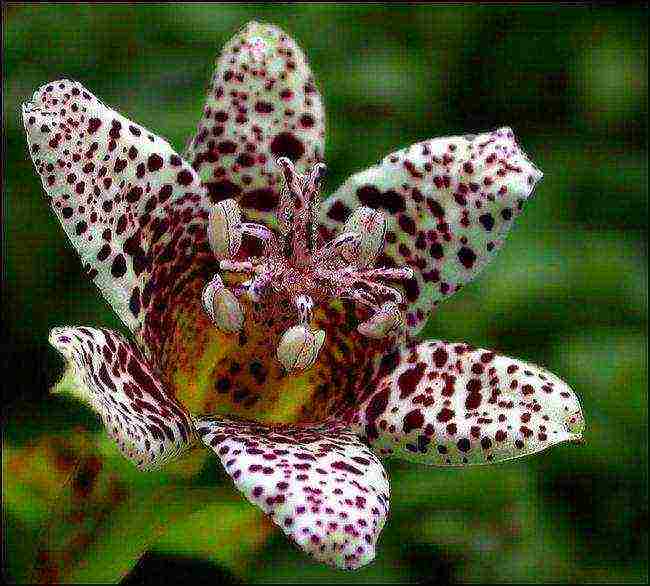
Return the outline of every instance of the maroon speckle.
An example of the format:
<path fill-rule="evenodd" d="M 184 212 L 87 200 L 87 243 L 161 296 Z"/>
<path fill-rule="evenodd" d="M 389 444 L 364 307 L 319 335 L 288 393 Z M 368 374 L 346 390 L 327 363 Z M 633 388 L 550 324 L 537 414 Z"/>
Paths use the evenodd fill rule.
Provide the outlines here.
<path fill-rule="evenodd" d="M 463 266 L 467 269 L 471 269 L 475 262 L 477 257 L 473 250 L 467 247 L 461 247 L 457 254 L 459 260 Z"/>
<path fill-rule="evenodd" d="M 91 134 L 95 133 L 100 127 L 101 125 L 101 120 L 97 118 L 94 117 L 89 119 L 88 124 L 88 132 Z"/>
<path fill-rule="evenodd" d="M 164 162 L 161 156 L 155 153 L 154 153 L 149 156 L 147 163 L 147 167 L 150 172 L 154 172 L 160 170 L 163 166 Z"/>
<path fill-rule="evenodd" d="M 250 208 L 262 211 L 269 211 L 277 207 L 279 199 L 278 193 L 274 190 L 269 188 L 263 188 L 245 192 L 240 201 L 240 205 L 245 208 Z"/>
<path fill-rule="evenodd" d="M 262 101 L 258 101 L 255 105 L 255 111 L 259 113 L 263 113 L 265 114 L 273 112 L 274 108 L 272 104 L 268 102 Z"/>
<path fill-rule="evenodd" d="M 217 147 L 218 151 L 222 154 L 232 154 L 236 152 L 238 146 L 233 142 L 228 140 L 218 143 Z"/>
<path fill-rule="evenodd" d="M 443 423 L 445 423 L 449 421 L 454 418 L 455 412 L 452 410 L 447 408 L 443 408 L 438 414 L 437 416 L 437 420 Z"/>
<path fill-rule="evenodd" d="M 287 157 L 295 162 L 303 156 L 305 152 L 304 144 L 291 133 L 284 132 L 277 135 L 271 143 L 270 148 L 271 152 L 277 157 Z"/>
<path fill-rule="evenodd" d="M 413 430 L 421 428 L 424 422 L 424 417 L 422 413 L 419 409 L 415 409 L 404 416 L 403 423 L 403 429 L 404 433 L 408 433 Z"/>
<path fill-rule="evenodd" d="M 366 434 L 369 440 L 377 439 L 378 436 L 376 426 L 376 421 L 385 411 L 388 404 L 389 394 L 389 390 L 387 389 L 378 393 L 371 399 L 366 409 L 366 419 L 367 423 L 366 428 Z"/>
<path fill-rule="evenodd" d="M 118 254 L 114 259 L 111 268 L 111 273 L 113 277 L 118 278 L 122 277 L 127 272 L 127 268 L 125 259 L 122 254 Z"/>
<path fill-rule="evenodd" d="M 471 446 L 469 439 L 465 438 L 462 438 L 458 440 L 457 444 L 458 450 L 464 453 L 470 452 Z"/>
<path fill-rule="evenodd" d="M 409 368 L 400 375 L 397 380 L 397 385 L 400 390 L 400 399 L 403 399 L 411 395 L 415 390 L 422 378 L 426 369 L 426 363 L 420 363 L 413 367 Z"/>
<path fill-rule="evenodd" d="M 331 219 L 338 222 L 343 222 L 349 215 L 351 210 L 344 203 L 337 199 L 332 205 L 328 211 L 327 216 Z"/>
<path fill-rule="evenodd" d="M 315 122 L 315 121 L 312 115 L 308 114 L 304 114 L 300 117 L 299 122 L 300 120 L 300 125 L 305 128 L 310 128 L 314 126 Z"/>
<path fill-rule="evenodd" d="M 375 209 L 382 207 L 389 211 L 392 214 L 405 211 L 405 202 L 403 197 L 392 189 L 382 194 L 375 186 L 369 185 L 360 187 L 357 191 L 357 196 L 362 204 Z"/>
<path fill-rule="evenodd" d="M 446 363 L 448 359 L 448 354 L 445 349 L 440 347 L 435 350 L 432 356 L 434 363 L 437 368 L 442 368 Z"/>
<path fill-rule="evenodd" d="M 239 186 L 227 180 L 210 183 L 206 185 L 210 200 L 214 203 L 230 198 L 234 198 L 240 195 L 242 190 Z"/>
<path fill-rule="evenodd" d="M 179 172 L 177 176 L 177 180 L 180 185 L 186 186 L 191 184 L 193 180 L 193 176 L 191 172 L 187 170 L 183 170 Z"/>

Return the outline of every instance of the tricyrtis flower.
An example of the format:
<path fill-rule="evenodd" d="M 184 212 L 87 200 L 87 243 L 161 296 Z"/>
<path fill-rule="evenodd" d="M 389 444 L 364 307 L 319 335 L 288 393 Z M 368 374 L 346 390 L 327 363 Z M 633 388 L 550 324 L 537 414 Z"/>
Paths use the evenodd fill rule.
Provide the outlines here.
<path fill-rule="evenodd" d="M 496 253 L 541 175 L 520 149 L 509 127 L 485 133 L 427 140 L 391 154 L 380 163 L 348 179 L 333 195 L 321 201 L 325 131 L 321 100 L 303 54 L 290 38 L 273 26 L 251 23 L 228 43 L 217 64 L 199 127 L 181 158 L 168 143 L 104 105 L 78 82 L 55 81 L 39 89 L 23 110 L 30 152 L 50 203 L 92 279 L 131 332 L 133 341 L 118 332 L 87 327 L 55 327 L 49 340 L 64 355 L 76 377 L 77 391 L 99 414 L 124 455 L 144 470 L 156 468 L 202 441 L 218 457 L 239 490 L 311 556 L 339 568 L 357 568 L 374 559 L 376 541 L 389 513 L 389 483 L 379 457 L 396 457 L 425 464 L 460 466 L 505 461 L 582 437 L 583 421 L 578 398 L 564 382 L 541 368 L 461 343 L 416 339 L 432 309 L 477 275 Z"/>

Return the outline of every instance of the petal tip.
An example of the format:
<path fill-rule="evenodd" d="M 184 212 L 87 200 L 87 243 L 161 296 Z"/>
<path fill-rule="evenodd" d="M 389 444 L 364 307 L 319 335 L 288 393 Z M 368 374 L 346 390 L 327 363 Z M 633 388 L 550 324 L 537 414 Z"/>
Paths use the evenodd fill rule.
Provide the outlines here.
<path fill-rule="evenodd" d="M 63 327 L 55 327 L 50 330 L 48 338 L 48 342 L 58 351 L 66 357 L 66 351 L 69 345 L 72 340 L 70 336 L 67 328 Z"/>
<path fill-rule="evenodd" d="M 572 439 L 577 438 L 578 442 L 584 442 L 583 437 L 585 429 L 585 421 L 581 410 L 575 410 L 572 414 L 567 416 L 565 420 L 565 426 L 572 437 Z"/>
<path fill-rule="evenodd" d="M 241 33 L 244 33 L 248 35 L 265 34 L 271 34 L 280 31 L 279 27 L 275 25 L 268 23 L 256 20 L 251 20 L 246 23 L 241 29 Z"/>
<path fill-rule="evenodd" d="M 522 161 L 526 169 L 528 189 L 523 189 L 526 193 L 526 198 L 530 198 L 533 194 L 535 188 L 539 182 L 543 178 L 544 174 L 535 163 L 533 163 L 522 147 L 514 131 L 511 127 L 505 126 L 494 131 L 498 137 L 503 137 L 512 142 L 513 154 Z"/>

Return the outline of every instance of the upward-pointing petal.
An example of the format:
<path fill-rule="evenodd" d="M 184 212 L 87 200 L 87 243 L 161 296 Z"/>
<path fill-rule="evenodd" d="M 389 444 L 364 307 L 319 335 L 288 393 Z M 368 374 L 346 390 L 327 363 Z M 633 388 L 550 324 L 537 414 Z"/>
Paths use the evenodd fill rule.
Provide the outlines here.
<path fill-rule="evenodd" d="M 417 333 L 424 325 L 432 307 L 458 290 L 477 275 L 497 253 L 514 221 L 542 175 L 519 147 L 510 128 L 502 128 L 495 131 L 476 135 L 448 137 L 421 142 L 387 156 L 382 162 L 349 178 L 325 203 L 321 220 L 328 230 L 339 229 L 355 208 L 361 205 L 381 210 L 388 218 L 388 228 L 384 253 L 378 260 L 379 265 L 411 265 L 415 274 L 414 278 L 406 282 L 407 320 L 411 333 Z"/>
<path fill-rule="evenodd" d="M 275 162 L 278 157 L 287 157 L 295 162 L 299 172 L 304 173 L 310 165 L 322 159 L 324 148 L 324 114 L 321 99 L 303 51 L 285 32 L 272 25 L 250 22 L 225 46 L 218 60 L 197 132 L 190 140 L 185 154 L 207 187 L 213 202 L 232 197 L 236 198 L 248 216 L 272 223 L 276 220 L 269 212 L 278 204 L 281 176 Z"/>
<path fill-rule="evenodd" d="M 126 325 L 143 339 L 150 350 L 160 342 L 160 311 L 169 304 L 168 292 L 191 269 L 210 256 L 206 238 L 207 212 L 205 191 L 192 168 L 178 156 L 167 142 L 106 106 L 79 83 L 61 79 L 41 87 L 23 108 L 23 116 L 30 153 L 52 208 L 81 257 L 85 269 Z"/>

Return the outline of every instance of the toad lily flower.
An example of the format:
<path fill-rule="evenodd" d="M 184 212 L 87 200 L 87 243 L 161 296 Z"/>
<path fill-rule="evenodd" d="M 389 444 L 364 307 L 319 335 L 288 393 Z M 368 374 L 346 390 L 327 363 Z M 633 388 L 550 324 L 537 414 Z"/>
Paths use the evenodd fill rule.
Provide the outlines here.
<path fill-rule="evenodd" d="M 423 141 L 389 155 L 382 162 L 349 178 L 332 196 L 321 202 L 325 122 L 321 100 L 303 53 L 291 38 L 273 26 L 250 23 L 227 44 L 217 64 L 199 127 L 182 157 L 164 140 L 106 106 L 79 83 L 63 80 L 44 85 L 23 108 L 29 150 L 50 204 L 93 281 L 132 334 L 132 340 L 118 332 L 88 327 L 57 327 L 49 338 L 76 376 L 78 394 L 96 410 L 122 453 L 143 471 L 159 467 L 201 442 L 214 453 L 245 498 L 262 509 L 302 550 L 333 567 L 355 569 L 371 561 L 389 510 L 389 481 L 379 458 L 393 457 L 435 466 L 465 466 L 499 462 L 538 452 L 558 443 L 580 440 L 584 425 L 578 398 L 562 380 L 539 367 L 465 344 L 417 338 L 433 308 L 476 276 L 495 255 L 542 175 L 519 147 L 510 129 Z"/>

